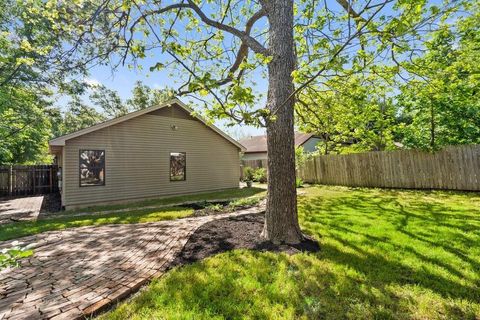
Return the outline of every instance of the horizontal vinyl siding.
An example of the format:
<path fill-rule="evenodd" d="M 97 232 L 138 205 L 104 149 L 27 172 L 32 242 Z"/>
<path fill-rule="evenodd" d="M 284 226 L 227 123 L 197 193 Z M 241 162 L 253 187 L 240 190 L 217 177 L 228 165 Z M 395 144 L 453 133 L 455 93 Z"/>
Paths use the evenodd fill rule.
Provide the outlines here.
<path fill-rule="evenodd" d="M 260 152 L 256 153 L 247 153 L 243 154 L 242 160 L 260 160 L 265 159 L 265 161 L 268 157 L 267 156 L 267 152 Z"/>
<path fill-rule="evenodd" d="M 183 194 L 238 187 L 239 177 L 239 149 L 199 121 L 166 117 L 147 114 L 107 128 L 67 141 L 65 148 L 65 206 L 79 206 L 111 201 L 146 198 L 177 194 Z M 106 165 L 105 186 L 79 187 L 79 149 L 104 149 Z M 170 152 L 186 152 L 186 181 L 177 181 L 173 182 L 169 181 Z M 170 128 L 173 124 L 179 128 L 175 131 Z"/>

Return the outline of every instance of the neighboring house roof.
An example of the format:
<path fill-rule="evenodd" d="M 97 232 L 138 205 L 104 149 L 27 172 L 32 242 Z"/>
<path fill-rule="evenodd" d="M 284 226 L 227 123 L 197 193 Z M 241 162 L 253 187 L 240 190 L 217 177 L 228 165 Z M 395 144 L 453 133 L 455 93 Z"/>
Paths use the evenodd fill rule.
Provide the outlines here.
<path fill-rule="evenodd" d="M 239 141 L 246 149 L 245 153 L 263 153 L 267 152 L 267 135 L 261 135 L 259 136 L 251 136 L 247 138 L 241 139 Z M 316 136 L 315 134 L 309 133 L 295 132 L 295 146 L 297 147 L 301 146 L 305 143 L 311 138 Z"/>
<path fill-rule="evenodd" d="M 134 118 L 169 106 L 176 105 L 180 107 L 186 111 L 191 114 L 193 110 L 191 109 L 181 101 L 176 98 L 156 106 L 149 107 L 144 109 L 129 113 L 123 116 L 109 120 L 81 130 L 65 135 L 56 138 L 49 141 L 49 146 L 65 146 L 66 141 L 98 130 L 121 123 Z M 240 150 L 245 151 L 246 149 L 243 145 L 232 138 L 214 125 L 210 124 L 204 119 L 196 115 L 192 115 L 221 136 L 239 148 Z"/>

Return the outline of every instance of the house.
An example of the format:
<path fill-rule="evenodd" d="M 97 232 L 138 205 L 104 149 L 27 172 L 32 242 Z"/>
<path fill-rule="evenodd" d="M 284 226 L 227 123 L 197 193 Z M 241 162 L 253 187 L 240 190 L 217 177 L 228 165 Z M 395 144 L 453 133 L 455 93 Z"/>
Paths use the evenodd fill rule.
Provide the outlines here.
<path fill-rule="evenodd" d="M 55 155 L 60 173 L 61 205 L 67 209 L 95 205 L 117 203 L 164 196 L 189 194 L 199 192 L 239 187 L 239 156 L 244 147 L 215 126 L 208 124 L 201 118 L 191 115 L 191 110 L 177 98 L 164 104 L 143 109 L 49 141 L 51 154 Z"/>
<path fill-rule="evenodd" d="M 253 136 L 246 138 L 238 140 L 246 149 L 242 158 L 242 160 L 267 160 L 267 135 L 261 135 L 259 136 Z M 316 151 L 317 144 L 321 141 L 321 137 L 314 134 L 310 133 L 295 132 L 295 147 L 303 147 L 305 152 L 311 152 Z"/>

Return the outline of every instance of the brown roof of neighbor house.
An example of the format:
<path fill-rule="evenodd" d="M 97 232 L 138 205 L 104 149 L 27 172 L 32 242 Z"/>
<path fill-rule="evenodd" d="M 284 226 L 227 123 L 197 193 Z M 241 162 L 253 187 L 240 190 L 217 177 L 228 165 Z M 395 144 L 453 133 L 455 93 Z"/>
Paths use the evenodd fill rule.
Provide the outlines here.
<path fill-rule="evenodd" d="M 49 141 L 50 148 L 57 146 L 65 146 L 66 141 L 86 134 L 101 129 L 126 121 L 139 116 L 145 114 L 167 107 L 174 105 L 179 106 L 190 114 L 192 114 L 192 110 L 180 100 L 175 98 L 159 105 L 149 107 L 144 109 L 129 113 L 123 116 L 106 121 L 78 131 L 55 138 Z M 209 123 L 198 115 L 192 115 L 221 136 L 236 146 L 241 150 L 244 151 L 245 147 L 237 141 L 232 138 L 214 125 Z"/>
<path fill-rule="evenodd" d="M 267 135 L 261 135 L 259 136 L 252 136 L 239 140 L 240 144 L 242 144 L 246 149 L 245 153 L 260 153 L 267 152 Z M 301 146 L 308 140 L 316 134 L 311 133 L 295 132 L 295 146 L 297 147 Z"/>

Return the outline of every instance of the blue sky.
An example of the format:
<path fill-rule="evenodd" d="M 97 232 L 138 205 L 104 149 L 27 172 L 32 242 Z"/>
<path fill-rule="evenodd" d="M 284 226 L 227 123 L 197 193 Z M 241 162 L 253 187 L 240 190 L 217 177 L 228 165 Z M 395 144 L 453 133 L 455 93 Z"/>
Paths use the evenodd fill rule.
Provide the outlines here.
<path fill-rule="evenodd" d="M 109 88 L 117 91 L 123 100 L 131 97 L 131 92 L 135 82 L 139 80 L 152 88 L 161 89 L 168 87 L 176 88 L 176 79 L 168 76 L 168 71 L 158 71 L 150 72 L 148 68 L 155 63 L 153 58 L 148 58 L 142 61 L 143 70 L 137 69 L 130 69 L 126 67 L 119 67 L 117 71 L 112 71 L 110 66 L 99 66 L 93 67 L 90 71 L 91 74 L 84 80 L 92 84 L 102 84 Z M 215 125 L 236 138 L 253 135 L 259 135 L 264 134 L 264 129 L 241 125 L 236 125 L 232 127 L 227 127 L 225 121 L 215 121 Z M 258 86 L 258 90 L 267 90 L 266 82 L 260 82 Z M 187 103 L 187 99 L 179 98 Z"/>

